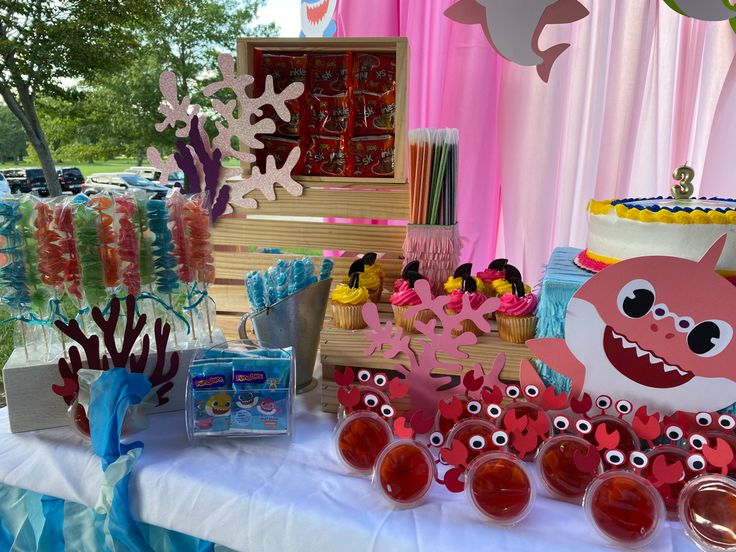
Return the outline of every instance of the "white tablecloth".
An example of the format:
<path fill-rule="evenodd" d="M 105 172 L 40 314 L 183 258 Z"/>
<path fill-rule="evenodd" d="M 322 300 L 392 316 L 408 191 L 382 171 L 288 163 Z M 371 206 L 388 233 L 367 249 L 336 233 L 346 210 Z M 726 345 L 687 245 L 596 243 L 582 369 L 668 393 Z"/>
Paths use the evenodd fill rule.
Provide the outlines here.
<path fill-rule="evenodd" d="M 346 475 L 332 451 L 332 431 L 336 418 L 320 411 L 318 389 L 296 399 L 296 430 L 292 443 L 277 443 L 272 440 L 225 440 L 192 447 L 187 441 L 182 412 L 151 416 L 151 428 L 134 436 L 146 445 L 130 479 L 132 515 L 145 522 L 245 551 L 355 551 L 374 550 L 378 552 L 476 550 L 545 551 L 610 550 L 585 521 L 581 507 L 538 497 L 531 514 L 516 527 L 509 529 L 496 528 L 479 518 L 463 495 L 453 495 L 436 485 L 423 505 L 411 510 L 395 510 L 372 487 L 368 479 Z M 0 409 L 0 482 L 94 507 L 101 479 L 100 463 L 84 440 L 66 428 L 11 435 L 8 425 L 7 409 Z M 655 543 L 652 550 L 695 550 L 677 524 L 668 524 Z"/>

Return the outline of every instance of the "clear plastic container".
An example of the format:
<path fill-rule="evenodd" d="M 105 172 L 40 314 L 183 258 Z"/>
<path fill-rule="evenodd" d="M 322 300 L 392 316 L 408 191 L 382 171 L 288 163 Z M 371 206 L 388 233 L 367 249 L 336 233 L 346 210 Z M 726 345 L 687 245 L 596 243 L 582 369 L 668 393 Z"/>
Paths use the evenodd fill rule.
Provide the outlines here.
<path fill-rule="evenodd" d="M 575 435 L 561 434 L 546 441 L 538 450 L 535 461 L 541 481 L 547 491 L 556 499 L 581 504 L 587 487 L 600 472 L 603 468 L 599 453 L 596 448 L 583 438 Z"/>
<path fill-rule="evenodd" d="M 482 516 L 496 524 L 504 526 L 515 525 L 528 515 L 534 502 L 535 492 L 531 477 L 525 464 L 517 457 L 505 452 L 491 452 L 478 457 L 470 466 L 466 477 L 465 490 L 468 499 Z"/>
<path fill-rule="evenodd" d="M 533 403 L 522 401 L 507 405 L 503 410 L 497 422 L 499 427 L 511 435 L 512 431 L 506 424 L 506 416 L 512 411 L 517 419 L 524 417 L 528 420 L 523 431 L 524 434 L 534 431 L 537 435 L 537 439 L 533 449 L 529 450 L 519 451 L 510 443 L 509 450 L 525 461 L 532 461 L 536 454 L 538 448 L 542 441 L 548 437 L 553 430 L 553 425 L 547 412 L 539 406 Z"/>
<path fill-rule="evenodd" d="M 391 427 L 382 417 L 372 411 L 358 411 L 341 419 L 336 427 L 334 442 L 336 456 L 350 471 L 363 475 L 371 474 L 376 460 L 385 447 L 389 445 L 393 437 Z"/>
<path fill-rule="evenodd" d="M 620 449 L 627 457 L 631 452 L 641 450 L 641 444 L 639 438 L 631 425 L 626 421 L 619 417 L 608 415 L 599 415 L 593 417 L 589 420 L 591 425 L 591 431 L 585 434 L 584 438 L 595 445 L 596 443 L 596 431 L 599 425 L 605 424 L 606 432 L 610 434 L 614 430 L 619 432 L 619 443 L 615 448 Z"/>
<path fill-rule="evenodd" d="M 647 466 L 641 470 L 641 474 L 649 480 L 657 481 L 654 472 L 655 462 L 660 462 L 656 459 L 662 456 L 667 466 L 671 466 L 679 461 L 683 471 L 683 475 L 678 481 L 671 483 L 662 483 L 657 486 L 658 492 L 662 495 L 669 520 L 677 520 L 679 499 L 681 492 L 684 487 L 690 480 L 699 474 L 688 468 L 688 460 L 690 453 L 687 449 L 671 445 L 658 445 L 646 452 L 648 460 Z"/>
<path fill-rule="evenodd" d="M 375 463 L 372 482 L 382 495 L 397 507 L 410 508 L 420 504 L 429 491 L 436 476 L 436 467 L 434 459 L 426 446 L 411 440 L 403 439 L 394 442 L 384 448 Z"/>
<path fill-rule="evenodd" d="M 468 465 L 476 458 L 482 454 L 499 450 L 505 450 L 506 441 L 499 445 L 494 442 L 494 435 L 496 431 L 496 427 L 487 420 L 477 419 L 465 419 L 453 427 L 449 434 L 445 443 L 445 447 L 451 447 L 453 440 L 458 439 L 465 447 L 468 452 L 467 459 Z"/>
<path fill-rule="evenodd" d="M 186 415 L 187 433 L 190 441 L 205 437 L 230 437 L 291 436 L 293 430 L 292 403 L 295 392 L 295 370 L 294 359 L 290 348 L 271 348 L 245 340 L 225 342 L 204 350 L 194 358 L 189 368 L 186 390 Z"/>
<path fill-rule="evenodd" d="M 686 534 L 698 547 L 707 552 L 729 552 L 736 551 L 736 481 L 729 477 L 721 475 L 702 475 L 690 481 L 681 491 L 679 506 L 679 518 Z"/>
<path fill-rule="evenodd" d="M 589 521 L 602 537 L 614 544 L 629 549 L 645 547 L 652 542 L 661 528 L 666 514 L 664 503 L 661 496 L 652 483 L 641 476 L 632 472 L 621 470 L 612 470 L 599 475 L 588 487 L 583 500 L 583 508 Z"/>

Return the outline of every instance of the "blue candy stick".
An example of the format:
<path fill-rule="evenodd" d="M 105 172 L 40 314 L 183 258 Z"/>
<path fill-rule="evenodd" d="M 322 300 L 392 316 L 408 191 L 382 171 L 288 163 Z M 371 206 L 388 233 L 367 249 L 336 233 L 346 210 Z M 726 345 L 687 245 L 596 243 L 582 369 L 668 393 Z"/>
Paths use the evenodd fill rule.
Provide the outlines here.
<path fill-rule="evenodd" d="M 331 259 L 327 258 L 323 258 L 322 260 L 320 272 L 320 281 L 329 278 L 334 267 L 334 263 Z"/>

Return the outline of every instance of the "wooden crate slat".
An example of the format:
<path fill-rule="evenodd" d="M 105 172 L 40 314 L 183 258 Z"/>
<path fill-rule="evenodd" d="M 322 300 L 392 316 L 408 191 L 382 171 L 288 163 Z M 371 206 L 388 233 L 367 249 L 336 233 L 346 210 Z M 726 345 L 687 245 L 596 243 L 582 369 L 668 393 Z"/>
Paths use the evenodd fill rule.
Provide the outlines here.
<path fill-rule="evenodd" d="M 393 178 L 347 177 L 327 177 L 304 175 L 294 175 L 293 178 L 305 188 L 315 187 L 320 188 L 325 187 L 345 189 L 373 189 L 377 191 L 401 191 L 402 186 L 408 188 L 407 179 Z"/>
<path fill-rule="evenodd" d="M 227 340 L 235 340 L 240 338 L 237 331 L 237 327 L 241 317 L 236 315 L 222 314 L 217 313 L 217 325 L 223 332 Z"/>
<path fill-rule="evenodd" d="M 215 250 L 214 255 L 218 279 L 243 281 L 246 274 L 253 270 L 263 271 L 270 267 L 280 258 L 289 260 L 303 258 L 303 255 L 291 254 L 245 253 Z M 393 290 L 393 283 L 400 275 L 403 264 L 402 259 L 379 259 L 379 262 L 384 269 L 384 288 Z M 347 274 L 350 266 L 355 260 L 354 256 L 332 257 L 334 262 L 333 277 L 336 279 Z M 318 256 L 312 256 L 316 271 L 318 272 L 322 257 Z"/>
<path fill-rule="evenodd" d="M 316 188 L 306 188 L 301 196 L 293 196 L 279 187 L 276 191 L 277 201 L 259 200 L 258 209 L 235 208 L 236 216 L 259 215 L 280 216 L 391 220 L 409 220 L 409 191 L 374 191 L 347 189 L 335 190 Z"/>
<path fill-rule="evenodd" d="M 328 223 L 319 222 L 243 219 L 221 217 L 214 226 L 212 240 L 214 244 L 237 245 L 257 245 L 263 247 L 318 249 L 330 249 L 352 251 L 373 251 L 401 254 L 406 229 L 404 226 Z"/>

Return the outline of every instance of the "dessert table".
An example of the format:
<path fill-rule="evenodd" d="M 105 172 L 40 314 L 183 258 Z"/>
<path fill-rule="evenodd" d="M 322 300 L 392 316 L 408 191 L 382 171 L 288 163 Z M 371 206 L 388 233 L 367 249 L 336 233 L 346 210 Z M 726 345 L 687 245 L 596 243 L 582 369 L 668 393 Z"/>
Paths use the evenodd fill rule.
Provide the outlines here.
<path fill-rule="evenodd" d="M 201 539 L 195 547 L 175 546 L 176 538 L 166 540 L 170 549 L 296 550 L 322 552 L 350 550 L 466 550 L 494 548 L 527 552 L 561 550 L 611 550 L 587 523 L 580 507 L 539 496 L 530 515 L 513 529 L 494 527 L 479 518 L 463 494 L 451 495 L 437 484 L 424 504 L 404 511 L 391 506 L 373 489 L 368 479 L 347 475 L 331 449 L 335 416 L 320 411 L 318 390 L 297 397 L 295 407 L 295 434 L 291 442 L 268 439 L 219 440 L 193 447 L 187 442 L 182 411 L 150 416 L 151 427 L 133 437 L 144 442 L 143 452 L 133 468 L 129 484 L 132 515 L 148 526 L 142 533 L 152 540 L 161 538 L 159 533 L 173 531 Z M 7 519 L 25 516 L 38 518 L 42 509 L 48 525 L 37 539 L 64 535 L 68 549 L 81 549 L 70 542 L 84 537 L 83 513 L 97 504 L 102 480 L 100 463 L 87 442 L 68 427 L 12 435 L 8 429 L 7 409 L 0 409 L 0 521 L 0 545 L 17 534 Z M 696 550 L 676 523 L 667 523 L 651 549 L 658 550 Z M 25 506 L 11 499 L 28 490 Z M 155 551 L 166 548 L 152 544 Z"/>

